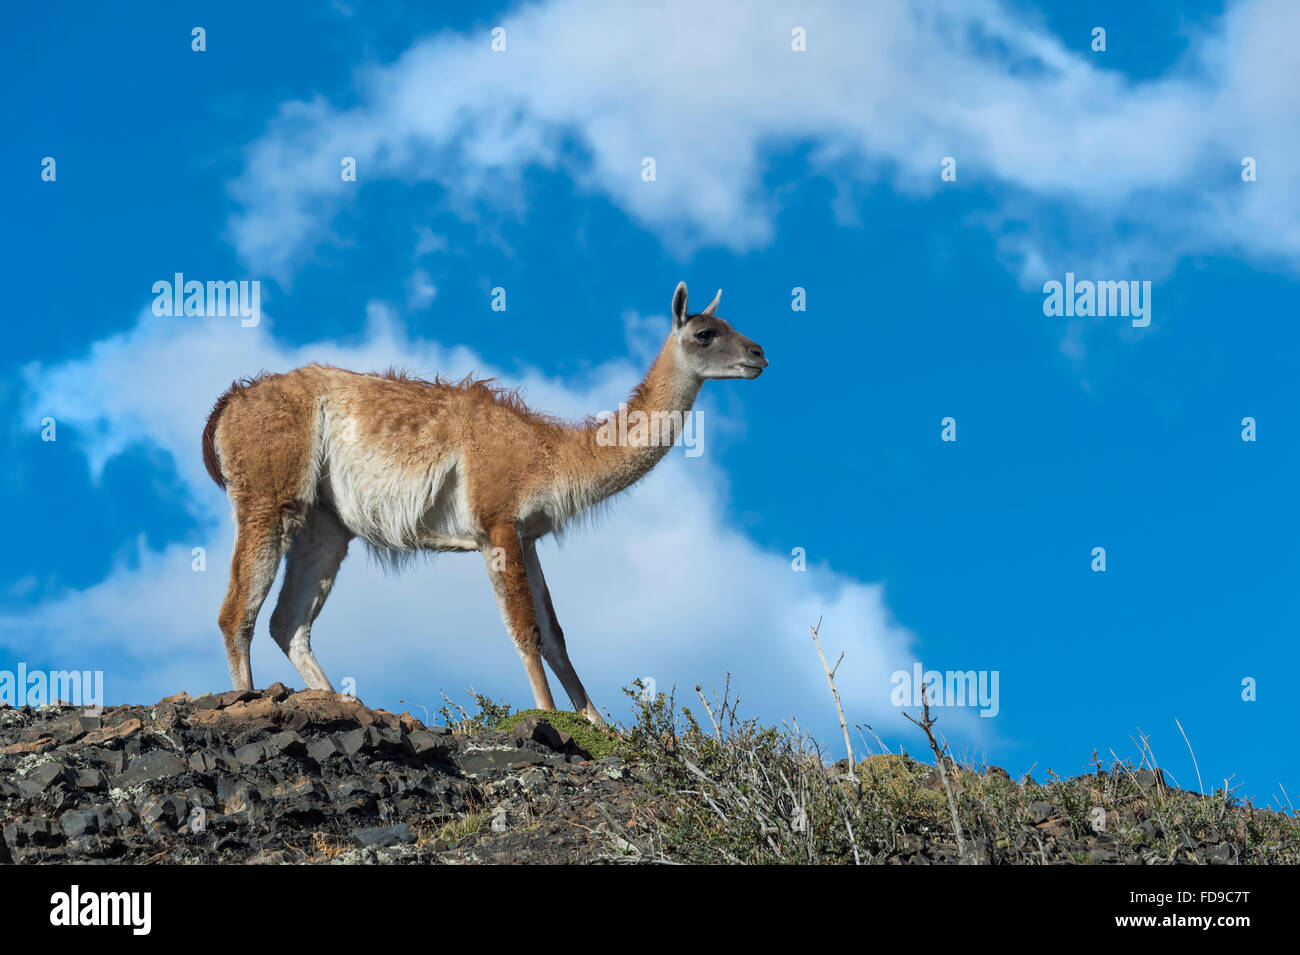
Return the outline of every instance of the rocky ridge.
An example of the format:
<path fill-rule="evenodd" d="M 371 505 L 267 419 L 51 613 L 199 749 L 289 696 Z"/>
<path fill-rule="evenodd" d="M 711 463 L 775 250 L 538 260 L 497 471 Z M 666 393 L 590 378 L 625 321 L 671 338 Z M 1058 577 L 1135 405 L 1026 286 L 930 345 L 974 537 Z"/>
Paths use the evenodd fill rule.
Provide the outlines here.
<path fill-rule="evenodd" d="M 485 730 L 467 734 L 425 724 L 410 715 L 370 709 L 356 699 L 324 691 L 292 691 L 278 684 L 263 691 L 168 697 L 152 707 L 115 706 L 94 715 L 68 705 L 0 709 L 0 863 L 572 862 L 598 860 L 612 848 L 603 825 L 611 806 L 626 815 L 637 789 L 618 757 L 594 761 L 567 735 L 534 716 L 507 733 Z"/>
<path fill-rule="evenodd" d="M 813 769 L 735 737 L 721 750 L 706 733 L 701 750 L 687 737 L 653 743 L 644 723 L 619 741 L 602 741 L 624 755 L 596 759 L 556 723 L 582 734 L 590 729 L 573 714 L 480 714 L 449 728 L 363 705 L 358 699 L 325 691 L 293 691 L 277 683 L 263 691 L 171 696 L 152 706 L 114 706 L 94 714 L 69 705 L 0 709 L 0 863 L 145 863 L 576 863 L 646 861 L 806 861 L 804 827 L 821 812 L 811 803 L 794 816 L 782 789 L 768 803 L 758 783 L 737 784 L 726 768 L 749 774 L 760 764 L 768 777 L 807 772 L 806 789 L 841 794 L 824 806 L 852 810 L 860 862 L 939 865 L 961 861 L 941 778 L 934 768 L 901 755 L 874 755 L 850 770 L 847 762 Z M 978 770 L 948 765 L 948 778 L 960 808 L 968 855 L 982 862 L 1032 864 L 1270 863 L 1300 860 L 1300 828 L 1292 817 L 1170 787 L 1158 769 L 1112 769 L 1040 785 L 1028 779 L 1016 782 L 996 766 Z M 849 848 L 819 836 L 815 861 L 855 861 Z"/>

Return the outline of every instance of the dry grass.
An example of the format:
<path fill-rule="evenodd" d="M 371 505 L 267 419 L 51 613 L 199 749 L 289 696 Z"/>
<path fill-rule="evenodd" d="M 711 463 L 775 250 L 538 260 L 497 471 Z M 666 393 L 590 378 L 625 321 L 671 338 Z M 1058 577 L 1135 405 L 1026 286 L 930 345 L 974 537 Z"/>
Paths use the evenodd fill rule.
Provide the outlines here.
<path fill-rule="evenodd" d="M 317 832 L 312 835 L 311 845 L 310 860 L 314 862 L 327 862 L 345 853 L 351 847 L 339 843 L 333 842 L 323 833 Z"/>
<path fill-rule="evenodd" d="M 936 758 L 933 764 L 886 752 L 829 765 L 820 746 L 793 722 L 777 729 L 740 717 L 728 683 L 720 699 L 702 699 L 703 721 L 666 693 L 650 702 L 627 690 L 637 707 L 637 721 L 625 730 L 621 751 L 651 794 L 643 813 L 650 823 L 632 834 L 610 822 L 610 837 L 623 860 L 713 863 L 869 863 L 915 861 L 1009 863 L 1217 861 L 1253 864 L 1300 864 L 1300 824 L 1293 813 L 1258 808 L 1235 797 L 1229 782 L 1208 795 L 1167 786 L 1145 735 L 1138 738 L 1139 761 L 1094 759 L 1094 772 L 1066 780 L 1049 771 L 1047 783 L 1016 782 L 1000 769 L 955 761 L 938 738 L 927 706 L 917 723 Z M 835 673 L 821 657 L 839 711 Z"/>

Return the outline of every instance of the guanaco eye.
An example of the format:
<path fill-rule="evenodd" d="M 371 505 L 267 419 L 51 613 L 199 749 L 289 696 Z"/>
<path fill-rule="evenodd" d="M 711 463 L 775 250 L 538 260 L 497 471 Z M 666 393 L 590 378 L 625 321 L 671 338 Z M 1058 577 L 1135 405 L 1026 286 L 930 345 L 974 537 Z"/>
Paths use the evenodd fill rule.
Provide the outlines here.
<path fill-rule="evenodd" d="M 715 337 L 716 333 L 715 330 L 707 329 L 696 333 L 696 339 L 702 344 L 707 345 Z"/>

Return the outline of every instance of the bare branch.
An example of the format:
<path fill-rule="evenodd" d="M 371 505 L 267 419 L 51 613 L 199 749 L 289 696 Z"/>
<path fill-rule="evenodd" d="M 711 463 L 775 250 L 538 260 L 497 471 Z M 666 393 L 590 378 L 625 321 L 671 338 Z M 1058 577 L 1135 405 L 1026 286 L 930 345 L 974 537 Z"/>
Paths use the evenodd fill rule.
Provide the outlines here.
<path fill-rule="evenodd" d="M 714 727 L 717 740 L 722 743 L 723 739 L 720 726 L 702 692 L 702 688 L 700 684 L 696 684 L 695 689 L 707 714 Z"/>
<path fill-rule="evenodd" d="M 1198 789 L 1203 796 L 1204 792 L 1198 765 L 1194 751 L 1181 724 L 1177 718 L 1174 719 L 1187 745 L 1192 758 L 1198 781 Z"/>
<path fill-rule="evenodd" d="M 844 712 L 834 679 L 834 675 L 843 659 L 843 652 L 834 669 L 828 666 L 819 639 L 819 631 L 822 620 L 820 616 L 817 625 L 810 628 L 815 645 L 825 671 L 830 689 L 834 698 L 845 743 L 850 773 L 853 774 L 854 762 L 850 736 Z"/>
<path fill-rule="evenodd" d="M 957 845 L 960 864 L 976 864 L 980 861 L 967 848 L 954 795 L 945 766 L 946 742 L 941 748 L 933 732 L 935 720 L 931 715 L 926 689 L 926 684 L 922 682 L 921 687 L 923 714 L 919 721 L 907 713 L 902 715 L 923 730 L 936 757 L 936 767 L 946 796 Z"/>

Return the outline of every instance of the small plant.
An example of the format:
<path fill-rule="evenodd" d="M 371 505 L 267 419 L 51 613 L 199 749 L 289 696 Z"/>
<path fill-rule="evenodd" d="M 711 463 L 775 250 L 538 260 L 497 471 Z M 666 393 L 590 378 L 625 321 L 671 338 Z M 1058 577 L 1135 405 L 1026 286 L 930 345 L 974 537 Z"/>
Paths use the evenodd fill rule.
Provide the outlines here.
<path fill-rule="evenodd" d="M 466 708 L 443 693 L 444 705 L 437 711 L 444 724 L 454 732 L 468 734 L 496 729 L 512 712 L 509 704 L 499 703 L 486 695 L 478 693 L 471 688 L 465 692 L 473 699 L 477 709 L 472 715 Z"/>
<path fill-rule="evenodd" d="M 639 766 L 641 776 L 657 805 L 652 810 L 657 832 L 652 846 L 631 843 L 644 857 L 669 851 L 675 861 L 707 863 L 807 863 L 866 860 L 853 835 L 853 789 L 827 769 L 816 743 L 793 727 L 779 730 L 739 717 L 729 688 L 711 706 L 704 700 L 709 723 L 703 726 L 689 708 L 678 707 L 672 695 L 658 694 L 650 701 L 631 690 L 626 691 L 637 703 L 637 719 L 624 736 L 628 758 Z"/>
<path fill-rule="evenodd" d="M 479 832 L 486 826 L 490 824 L 493 814 L 489 809 L 471 812 L 443 825 L 438 835 L 449 846 L 453 846 L 458 841 Z"/>

